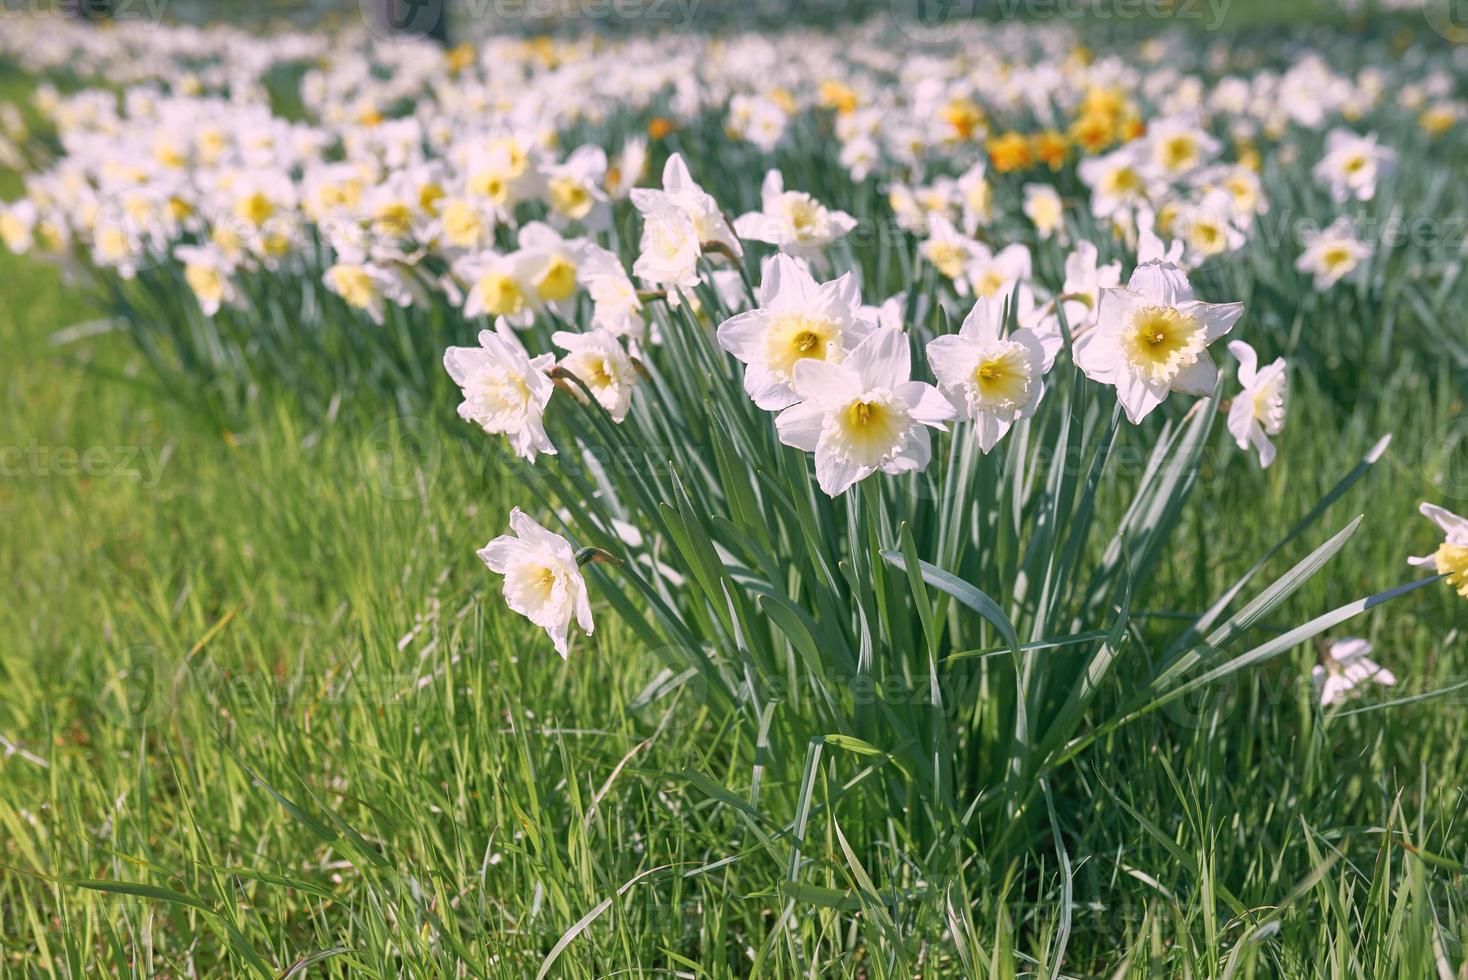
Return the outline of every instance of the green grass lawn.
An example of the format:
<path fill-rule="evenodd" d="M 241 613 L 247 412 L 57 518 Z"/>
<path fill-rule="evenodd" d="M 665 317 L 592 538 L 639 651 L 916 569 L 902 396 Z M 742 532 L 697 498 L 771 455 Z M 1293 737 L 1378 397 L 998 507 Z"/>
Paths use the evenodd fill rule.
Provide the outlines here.
<path fill-rule="evenodd" d="M 450 412 L 408 421 L 368 409 L 316 424 L 273 402 L 224 434 L 169 397 L 122 334 L 71 330 L 99 314 L 49 267 L 0 256 L 0 337 L 9 367 L 0 410 L 0 555 L 7 581 L 0 640 L 0 975 L 533 977 L 544 963 L 550 976 L 889 976 L 874 923 L 838 900 L 853 887 L 843 836 L 865 816 L 826 786 L 806 835 L 807 881 L 833 890 L 796 906 L 761 839 L 786 832 L 739 808 L 750 774 L 729 764 L 751 751 L 693 702 L 668 715 L 638 701 L 658 662 L 598 607 L 598 629 L 561 662 L 540 633 L 504 610 L 495 581 L 473 555 L 526 493 Z M 1322 720 L 1307 680 L 1316 652 L 1307 648 L 1095 743 L 1056 786 L 1073 879 L 1067 887 L 1046 835 L 1023 866 L 881 869 L 914 884 L 887 904 L 926 976 L 1045 974 L 1058 932 L 1071 931 L 1064 976 L 1463 977 L 1468 920 L 1464 836 L 1468 659 L 1461 600 L 1434 588 L 1354 622 L 1402 684 Z M 1448 371 L 1386 377 L 1346 415 L 1302 376 L 1280 454 L 1290 464 L 1261 474 L 1243 454 L 1220 452 L 1165 576 L 1169 593 L 1138 599 L 1162 618 L 1195 594 L 1215 594 L 1296 521 L 1384 433 L 1396 434 L 1392 454 L 1328 513 L 1316 541 L 1365 513 L 1363 529 L 1335 564 L 1288 603 L 1286 624 L 1409 578 L 1403 558 L 1429 546 L 1416 503 L 1437 494 L 1451 459 L 1441 436 L 1463 417 L 1461 394 Z M 967 875 L 1015 884 L 973 895 L 973 913 L 943 900 Z M 967 965 L 936 951 L 956 944 L 973 954 Z"/>

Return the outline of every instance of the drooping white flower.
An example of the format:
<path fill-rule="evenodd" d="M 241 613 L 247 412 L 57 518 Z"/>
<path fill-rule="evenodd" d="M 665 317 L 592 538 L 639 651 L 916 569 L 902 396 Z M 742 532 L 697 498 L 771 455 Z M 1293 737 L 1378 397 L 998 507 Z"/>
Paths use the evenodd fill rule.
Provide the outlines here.
<path fill-rule="evenodd" d="M 641 316 L 642 304 L 635 287 L 616 254 L 593 243 L 588 242 L 583 244 L 579 260 L 580 275 L 593 302 L 592 325 L 598 327 L 604 327 L 616 335 L 640 342 L 645 332 L 645 324 Z"/>
<path fill-rule="evenodd" d="M 624 420 L 630 407 L 633 389 L 639 379 L 637 370 L 617 339 L 609 330 L 600 328 L 584 333 L 558 331 L 552 334 L 552 343 L 569 352 L 561 360 L 558 366 L 574 375 L 584 384 L 599 404 L 619 423 Z"/>
<path fill-rule="evenodd" d="M 856 346 L 840 364 L 808 357 L 794 365 L 794 391 L 802 402 L 784 410 L 776 419 L 781 442 L 815 454 L 817 480 L 822 490 L 833 498 L 878 470 L 891 474 L 922 470 L 932 456 L 928 426 L 942 430 L 955 413 L 952 404 L 933 385 L 911 380 L 911 359 L 908 336 L 901 330 L 885 329 L 876 331 Z"/>
<path fill-rule="evenodd" d="M 378 325 L 383 322 L 387 300 L 404 307 L 412 304 L 416 292 L 406 273 L 391 265 L 372 261 L 360 255 L 345 254 L 324 273 L 324 282 L 328 289 L 342 298 L 347 305 L 365 311 Z"/>
<path fill-rule="evenodd" d="M 1459 595 L 1468 598 L 1468 519 L 1435 505 L 1425 502 L 1420 505 L 1420 513 L 1435 523 L 1444 533 L 1445 541 L 1432 555 L 1410 558 L 1408 563 L 1416 566 L 1431 566 L 1440 574 L 1446 576 L 1449 584 L 1455 588 Z"/>
<path fill-rule="evenodd" d="M 1328 647 L 1326 663 L 1312 668 L 1312 678 L 1319 696 L 1320 706 L 1325 707 L 1344 702 L 1365 684 L 1394 685 L 1397 681 L 1393 674 L 1369 658 L 1373 648 L 1368 641 L 1358 638 L 1346 638 L 1334 642 Z"/>
<path fill-rule="evenodd" d="M 1218 371 L 1206 348 L 1228 332 L 1244 312 L 1241 303 L 1211 304 L 1194 300 L 1187 276 L 1174 265 L 1154 260 L 1136 268 L 1126 288 L 1102 289 L 1096 326 L 1075 342 L 1075 361 L 1090 379 L 1113 386 L 1130 422 L 1139 423 L 1173 391 L 1202 396 L 1214 393 Z"/>
<path fill-rule="evenodd" d="M 1396 155 L 1390 148 L 1379 145 L 1375 133 L 1362 136 L 1343 128 L 1334 128 L 1326 137 L 1325 156 L 1314 166 L 1313 173 L 1318 181 L 1328 186 L 1332 199 L 1338 204 L 1352 198 L 1363 201 L 1370 200 L 1374 197 L 1379 179 L 1391 174 L 1395 167 Z"/>
<path fill-rule="evenodd" d="M 957 335 L 939 336 L 927 344 L 926 353 L 930 368 L 960 417 L 973 421 L 981 450 L 987 454 L 1018 420 L 1032 416 L 1044 392 L 1045 353 L 1039 337 L 1023 327 L 1006 337 L 1000 337 L 1003 301 L 979 299 L 968 313 Z"/>
<path fill-rule="evenodd" d="M 1325 229 L 1318 231 L 1307 229 L 1301 233 L 1306 247 L 1295 263 L 1296 270 L 1313 274 L 1315 290 L 1324 290 L 1356 272 L 1363 261 L 1371 256 L 1373 249 L 1356 236 L 1349 217 L 1341 216 Z"/>
<path fill-rule="evenodd" d="M 962 221 L 965 232 L 971 235 L 980 227 L 988 225 L 992 218 L 992 187 L 987 178 L 985 163 L 981 158 L 955 180 L 954 189 L 962 210 Z M 1027 187 L 1027 208 L 1028 204 L 1028 191 Z"/>
<path fill-rule="evenodd" d="M 1278 452 L 1269 437 L 1280 434 L 1285 424 L 1287 384 L 1286 361 L 1281 357 L 1260 369 L 1256 351 L 1247 343 L 1238 340 L 1228 343 L 1228 349 L 1239 362 L 1238 379 L 1244 389 L 1233 401 L 1228 413 L 1227 426 L 1240 449 L 1256 448 L 1261 468 L 1270 467 Z"/>
<path fill-rule="evenodd" d="M 693 179 L 685 161 L 679 153 L 675 153 L 667 160 L 662 174 L 663 192 L 689 215 L 693 222 L 698 243 L 715 243 L 721 245 L 736 257 L 743 256 L 742 247 L 725 218 L 716 200 Z M 634 191 L 634 204 L 641 193 Z"/>
<path fill-rule="evenodd" d="M 838 363 L 871 329 L 871 323 L 859 317 L 860 297 L 855 277 L 849 273 L 829 282 L 817 283 L 805 266 L 788 255 L 776 254 L 768 263 L 757 294 L 758 308 L 728 318 L 716 331 L 719 344 L 746 365 L 745 389 L 757 406 L 768 411 L 782 410 L 799 400 L 793 389 L 794 368 L 801 362 L 811 360 Z"/>
<path fill-rule="evenodd" d="M 567 643 L 570 625 L 573 618 L 584 633 L 592 634 L 594 626 L 587 587 L 577 563 L 574 549 L 567 539 L 546 529 L 518 508 L 513 508 L 509 522 L 512 533 L 495 538 L 476 553 L 490 569 L 504 576 L 504 597 L 509 607 L 546 631 L 563 660 L 568 657 Z"/>
<path fill-rule="evenodd" d="M 494 331 L 480 331 L 478 347 L 450 347 L 445 351 L 444 362 L 447 372 L 462 390 L 464 398 L 458 408 L 460 417 L 477 424 L 489 433 L 505 435 L 518 455 L 533 462 L 539 453 L 554 455 L 556 450 L 544 429 L 544 413 L 555 387 L 547 374 L 555 365 L 555 356 L 549 353 L 531 358 L 506 321 L 500 318 Z"/>
<path fill-rule="evenodd" d="M 761 191 L 761 211 L 748 213 L 735 220 L 734 231 L 740 238 L 769 243 L 789 254 L 813 260 L 820 259 L 824 248 L 849 233 L 856 225 L 856 220 L 844 212 L 831 210 L 807 193 L 785 190 L 783 176 L 778 170 L 772 169 L 766 173 Z"/>
<path fill-rule="evenodd" d="M 702 252 L 696 225 L 686 209 L 666 193 L 635 187 L 631 192 L 633 202 L 641 214 L 643 223 L 639 255 L 633 266 L 633 273 L 650 284 L 665 287 L 693 287 L 699 280 L 697 264 Z"/>
<path fill-rule="evenodd" d="M 1098 266 L 1098 249 L 1091 241 L 1078 241 L 1065 260 L 1065 277 L 1060 300 L 1068 328 L 1077 335 L 1094 325 L 1099 311 L 1100 294 L 1103 289 L 1120 286 L 1121 264 L 1115 261 Z"/>
<path fill-rule="evenodd" d="M 640 137 L 634 137 L 627 140 L 620 153 L 611 163 L 606 172 L 605 181 L 607 193 L 611 198 L 619 200 L 626 198 L 634 186 L 643 178 L 647 163 L 647 141 Z"/>

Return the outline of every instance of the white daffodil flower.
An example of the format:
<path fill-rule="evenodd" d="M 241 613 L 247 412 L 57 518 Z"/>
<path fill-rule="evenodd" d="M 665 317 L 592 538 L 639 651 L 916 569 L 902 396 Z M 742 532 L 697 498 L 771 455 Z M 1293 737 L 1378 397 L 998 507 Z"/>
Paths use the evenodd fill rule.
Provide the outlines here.
<path fill-rule="evenodd" d="M 1130 422 L 1139 423 L 1173 391 L 1200 396 L 1212 395 L 1218 380 L 1217 369 L 1208 352 L 1208 345 L 1228 333 L 1243 313 L 1242 303 L 1212 304 L 1195 301 L 1186 275 L 1174 265 L 1156 260 L 1137 267 L 1125 289 L 1102 289 L 1096 327 L 1075 342 L 1075 362 L 1090 379 L 1113 386 Z"/>
<path fill-rule="evenodd" d="M 594 626 L 587 587 L 576 560 L 575 550 L 567 539 L 546 529 L 517 507 L 510 514 L 510 534 L 497 537 L 476 553 L 491 570 L 504 576 L 504 597 L 509 607 L 545 630 L 563 660 L 568 657 L 567 643 L 570 625 L 573 618 L 584 633 L 592 634 Z"/>
<path fill-rule="evenodd" d="M 1435 505 L 1423 502 L 1420 507 L 1420 513 L 1435 523 L 1444 533 L 1445 541 L 1432 555 L 1409 558 L 1409 564 L 1416 566 L 1430 566 L 1447 578 L 1447 582 L 1464 598 L 1468 598 L 1468 519 Z"/>
<path fill-rule="evenodd" d="M 480 199 L 466 196 L 454 196 L 440 202 L 437 215 L 425 236 L 440 251 L 470 250 L 480 248 L 492 243 L 496 216 L 491 208 L 485 207 Z"/>
<path fill-rule="evenodd" d="M 993 218 L 992 187 L 987 178 L 985 161 L 979 160 L 955 180 L 954 189 L 962 210 L 962 222 L 965 232 L 971 235 L 980 227 L 987 226 Z M 1028 185 L 1026 189 L 1028 208 Z"/>
<path fill-rule="evenodd" d="M 916 235 L 928 234 L 930 212 L 919 199 L 918 194 L 921 190 L 900 182 L 894 182 L 887 187 L 888 204 L 901 228 Z"/>
<path fill-rule="evenodd" d="M 1389 148 L 1379 145 L 1375 133 L 1362 136 L 1343 128 L 1336 128 L 1327 133 L 1325 155 L 1312 170 L 1316 180 L 1327 186 L 1334 201 L 1339 204 L 1353 198 L 1362 201 L 1371 200 L 1375 195 L 1379 180 L 1391 174 L 1395 167 L 1396 153 Z"/>
<path fill-rule="evenodd" d="M 328 289 L 339 296 L 348 306 L 365 311 L 377 325 L 383 323 L 387 300 L 404 307 L 412 304 L 415 292 L 406 274 L 391 266 L 369 260 L 362 256 L 346 254 L 339 257 L 339 261 L 327 269 L 323 278 Z"/>
<path fill-rule="evenodd" d="M 196 297 L 205 316 L 212 317 L 225 305 L 234 305 L 238 300 L 238 293 L 233 280 L 234 265 L 218 249 L 211 246 L 192 246 L 182 245 L 174 248 L 174 257 L 184 265 L 184 279 Z"/>
<path fill-rule="evenodd" d="M 858 283 L 850 272 L 831 282 L 817 283 L 800 261 L 779 253 L 767 265 L 756 297 L 759 307 L 727 319 L 717 330 L 718 344 L 746 365 L 744 388 L 758 407 L 768 411 L 782 410 L 800 400 L 793 387 L 794 367 L 806 360 L 837 363 L 872 330 L 871 322 L 859 316 L 860 298 Z"/>
<path fill-rule="evenodd" d="M 1204 194 L 1200 200 L 1182 207 L 1174 219 L 1174 224 L 1185 247 L 1188 263 L 1195 266 L 1212 257 L 1237 250 L 1243 246 L 1246 239 L 1235 210 L 1233 198 L 1225 189 L 1218 188 Z"/>
<path fill-rule="evenodd" d="M 526 269 L 517 254 L 505 254 L 493 251 L 485 251 L 464 256 L 454 264 L 454 273 L 464 284 L 462 314 L 469 319 L 486 316 L 506 319 L 511 325 L 523 329 L 531 324 L 534 314 L 529 294 L 531 287 L 526 280 Z"/>
<path fill-rule="evenodd" d="M 601 186 L 605 182 L 608 165 L 606 153 L 600 146 L 583 145 L 571 153 L 563 163 L 548 168 L 545 175 L 546 200 L 550 207 L 552 222 L 562 227 L 576 222 L 588 230 L 604 230 L 610 225 L 610 210 L 607 196 Z"/>
<path fill-rule="evenodd" d="M 700 240 L 696 226 L 688 211 L 667 193 L 635 187 L 631 192 L 632 201 L 644 219 L 639 255 L 634 264 L 633 273 L 651 285 L 666 287 L 692 287 L 699 282 L 697 263 L 702 254 Z"/>
<path fill-rule="evenodd" d="M 518 236 L 519 249 L 516 254 L 516 264 L 527 286 L 526 297 L 529 306 L 534 309 L 547 308 L 564 319 L 573 315 L 578 284 L 578 258 L 585 243 L 585 239 L 565 239 L 546 223 L 530 222 L 521 229 Z"/>
<path fill-rule="evenodd" d="M 865 304 L 859 307 L 857 314 L 858 319 L 868 321 L 877 328 L 906 329 L 908 294 L 904 291 L 889 297 L 880 304 Z M 928 296 L 920 295 L 917 300 L 914 318 L 917 322 L 923 322 L 928 311 Z"/>
<path fill-rule="evenodd" d="M 1022 243 L 1012 243 L 995 253 L 982 243 L 975 243 L 965 272 L 966 280 L 977 298 L 1004 298 L 1012 292 L 1016 284 L 1028 279 L 1032 270 L 1032 260 L 1030 250 Z"/>
<path fill-rule="evenodd" d="M 463 392 L 463 400 L 458 407 L 460 417 L 479 425 L 488 433 L 506 436 L 517 455 L 531 462 L 541 453 L 553 455 L 557 452 L 544 429 L 544 413 L 555 388 L 547 373 L 555 366 L 555 356 L 549 353 L 531 358 L 506 321 L 500 318 L 494 331 L 481 331 L 478 337 L 480 347 L 450 347 L 445 351 L 444 364 L 447 372 Z"/>
<path fill-rule="evenodd" d="M 1144 206 L 1138 209 L 1135 218 L 1135 230 L 1137 246 L 1137 264 L 1141 265 L 1155 260 L 1173 264 L 1187 272 L 1188 267 L 1184 261 L 1187 244 L 1179 240 L 1170 240 L 1166 244 L 1156 231 L 1158 223 L 1157 214 L 1149 207 Z"/>
<path fill-rule="evenodd" d="M 811 260 L 821 260 L 825 247 L 849 233 L 856 225 L 855 219 L 845 212 L 831 210 L 807 193 L 785 190 L 783 176 L 778 170 L 772 169 L 766 173 L 761 190 L 761 211 L 744 214 L 734 222 L 734 232 L 742 239 L 766 242 L 786 253 Z"/>
<path fill-rule="evenodd" d="M 1175 181 L 1192 173 L 1211 160 L 1219 148 L 1219 143 L 1202 128 L 1196 118 L 1190 115 L 1155 120 L 1149 124 L 1145 140 L 1147 151 L 1146 163 L 1151 172 L 1168 181 Z"/>
<path fill-rule="evenodd" d="M 1098 249 L 1091 241 L 1078 241 L 1067 257 L 1064 265 L 1065 275 L 1060 301 L 1067 325 L 1073 335 L 1078 335 L 1095 324 L 1099 309 L 1100 294 L 1103 289 L 1120 286 L 1121 264 L 1115 261 L 1098 266 Z"/>
<path fill-rule="evenodd" d="M 1060 242 L 1064 244 L 1065 238 L 1064 206 L 1060 196 L 1053 185 L 1038 183 L 1029 183 L 1024 185 L 1023 191 L 1024 195 L 1023 211 L 1033 224 L 1041 240 L 1046 240 L 1058 233 Z"/>
<path fill-rule="evenodd" d="M 1368 641 L 1358 638 L 1346 638 L 1334 642 L 1328 647 L 1326 663 L 1312 668 L 1312 678 L 1322 707 L 1343 703 L 1367 683 L 1389 686 L 1396 684 L 1396 677 L 1368 657 L 1373 648 Z"/>
<path fill-rule="evenodd" d="M 1280 434 L 1285 424 L 1287 386 L 1286 361 L 1281 357 L 1260 369 L 1256 351 L 1244 341 L 1231 341 L 1227 347 L 1239 362 L 1238 379 L 1244 390 L 1233 400 L 1228 414 L 1227 425 L 1239 448 L 1247 450 L 1251 445 L 1257 450 L 1260 468 L 1268 468 L 1276 458 L 1277 450 L 1269 437 Z"/>
<path fill-rule="evenodd" d="M 605 328 L 617 336 L 640 342 L 643 338 L 646 326 L 641 316 L 642 306 L 636 288 L 615 253 L 587 241 L 582 246 L 579 260 L 580 276 L 593 302 L 592 326 Z"/>
<path fill-rule="evenodd" d="M 973 421 L 981 450 L 987 454 L 1018 420 L 1033 415 L 1044 393 L 1045 353 L 1041 340 L 1032 331 L 1021 328 L 1006 337 L 999 336 L 1003 315 L 1002 301 L 979 299 L 968 313 L 957 335 L 940 336 L 929 342 L 926 349 L 928 363 L 942 390 L 961 417 Z"/>
<path fill-rule="evenodd" d="M 681 154 L 675 152 L 666 162 L 662 176 L 664 194 L 686 212 L 693 222 L 698 244 L 720 244 L 735 257 L 743 256 L 742 247 L 714 198 L 695 182 Z M 635 204 L 642 192 L 634 190 L 633 199 Z"/>
<path fill-rule="evenodd" d="M 635 137 L 628 140 L 607 169 L 605 177 L 606 191 L 611 198 L 618 200 L 625 199 L 633 188 L 644 176 L 647 164 L 647 141 L 640 137 Z"/>
<path fill-rule="evenodd" d="M 34 241 L 34 231 L 38 221 L 38 210 L 33 201 L 23 198 L 12 203 L 0 202 L 0 240 L 8 250 L 15 254 L 24 254 L 32 248 Z"/>
<path fill-rule="evenodd" d="M 766 153 L 773 152 L 783 136 L 789 121 L 789 115 L 780 105 L 770 98 L 739 93 L 734 95 L 730 100 L 726 129 L 731 138 L 747 140 Z"/>
<path fill-rule="evenodd" d="M 878 143 L 869 137 L 862 135 L 853 138 L 843 143 L 838 162 L 848 171 L 853 182 L 862 182 L 875 169 L 881 158 L 881 149 Z"/>
<path fill-rule="evenodd" d="M 877 330 L 856 346 L 840 364 L 808 357 L 794 365 L 794 391 L 802 402 L 784 410 L 775 420 L 781 442 L 815 454 L 817 481 L 824 492 L 833 498 L 878 470 L 891 474 L 922 470 L 931 458 L 929 427 L 945 430 L 944 422 L 954 417 L 954 406 L 933 385 L 911 380 L 911 358 L 908 336 L 899 329 Z"/>
<path fill-rule="evenodd" d="M 637 370 L 617 339 L 610 331 L 601 328 L 584 333 L 558 331 L 552 334 L 552 343 L 569 352 L 560 360 L 559 367 L 571 373 L 582 382 L 601 406 L 619 423 L 624 420 L 630 407 L 633 389 L 639 379 Z"/>
<path fill-rule="evenodd" d="M 920 247 L 920 253 L 940 274 L 953 281 L 954 286 L 960 295 L 967 295 L 969 288 L 968 278 L 965 273 L 980 247 L 976 241 L 958 231 L 945 216 L 935 213 L 926 218 L 927 237 Z"/>
<path fill-rule="evenodd" d="M 1341 216 L 1325 229 L 1318 231 L 1307 229 L 1302 233 L 1305 249 L 1295 263 L 1295 269 L 1314 275 L 1314 289 L 1322 291 L 1351 276 L 1361 267 L 1361 263 L 1372 255 L 1373 249 L 1356 237 L 1350 217 Z"/>
<path fill-rule="evenodd" d="M 1149 180 L 1144 174 L 1145 162 L 1142 148 L 1135 142 L 1101 156 L 1087 158 L 1078 164 L 1078 176 L 1092 190 L 1091 211 L 1097 219 L 1125 220 L 1139 207 L 1146 204 L 1149 196 Z"/>

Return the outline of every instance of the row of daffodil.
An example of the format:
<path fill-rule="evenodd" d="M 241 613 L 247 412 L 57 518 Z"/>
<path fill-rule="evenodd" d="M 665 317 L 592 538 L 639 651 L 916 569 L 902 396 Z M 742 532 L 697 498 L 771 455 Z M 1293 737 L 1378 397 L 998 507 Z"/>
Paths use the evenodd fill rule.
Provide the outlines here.
<path fill-rule="evenodd" d="M 1294 167 L 1300 141 L 1286 134 L 1330 126 L 1313 177 L 1339 204 L 1368 201 L 1395 163 L 1395 151 L 1347 124 L 1380 109 L 1391 79 L 1374 67 L 1347 78 L 1310 56 L 1282 74 L 1224 75 L 1211 83 L 1172 67 L 1143 71 L 1117 57 L 1079 58 L 1065 34 L 1008 28 L 967 55 L 902 60 L 871 41 L 837 53 L 835 40 L 818 36 L 569 44 L 548 48 L 500 39 L 473 56 L 445 54 L 427 45 L 371 43 L 349 48 L 303 78 L 300 94 L 315 122 L 289 122 L 272 115 L 258 78 L 274 62 L 258 59 L 225 94 L 200 97 L 190 76 L 129 89 L 120 104 L 111 91 L 43 92 L 40 103 L 59 131 L 64 157 L 29 181 L 27 197 L 0 210 L 0 232 L 13 251 L 40 245 L 58 257 L 83 248 L 92 262 L 124 275 L 170 254 L 187 265 L 206 312 L 230 300 L 236 274 L 298 257 L 319 233 L 339 257 L 326 281 L 348 301 L 379 316 L 384 302 L 411 303 L 418 258 L 433 253 L 453 260 L 459 289 L 505 255 L 497 249 L 527 209 L 542 209 L 552 226 L 598 232 L 608 225 L 608 205 L 644 176 L 647 140 L 636 136 L 559 154 L 557 133 L 659 110 L 653 132 L 691 123 L 702 111 L 726 112 L 726 132 L 770 152 L 786 141 L 793 120 L 830 110 L 841 163 L 854 180 L 883 176 L 895 221 L 922 240 L 922 255 L 964 295 L 994 296 L 1031 273 L 1031 255 L 1022 244 L 995 250 L 986 239 L 998 220 L 1021 213 L 1038 238 L 1065 242 L 1081 208 L 1097 224 L 1133 242 L 1144 228 L 1174 240 L 1178 263 L 1194 265 L 1242 248 L 1267 205 L 1258 171 L 1261 146 L 1283 140 L 1275 162 Z M 1296 265 L 1324 289 L 1358 271 L 1374 250 L 1342 215 L 1302 234 Z M 1459 112 L 1447 74 L 1432 72 L 1399 88 L 1394 106 L 1424 106 L 1424 127 L 1451 127 Z M 776 233 L 820 247 L 830 232 L 794 210 Z M 482 307 L 513 318 L 535 299 L 521 277 L 514 292 Z M 1067 198 L 1065 169 L 1076 159 L 1084 199 Z M 1026 173 L 1021 195 L 995 181 L 1016 170 Z M 998 129 L 995 118 L 1030 119 L 1027 132 Z M 1033 69 L 1013 64 L 1014 50 L 1043 54 Z M 794 207 L 778 186 L 764 190 L 781 208 Z M 1161 45 L 1144 58 L 1153 62 L 1178 51 Z M 524 248 L 544 251 L 538 229 Z M 610 74 L 627 84 L 597 84 Z"/>
<path fill-rule="evenodd" d="M 467 51 L 368 41 L 327 52 L 300 85 L 308 122 L 274 115 L 260 88 L 265 68 L 211 77 L 221 91 L 204 96 L 184 73 L 115 93 L 43 94 L 62 153 L 27 181 L 26 196 L 0 212 L 5 244 L 132 277 L 176 261 L 205 316 L 248 312 L 247 277 L 319 277 L 344 303 L 380 323 L 390 312 L 447 300 L 468 320 L 493 319 L 478 348 L 451 348 L 446 366 L 465 391 L 460 412 L 531 459 L 558 450 L 543 421 L 558 381 L 591 396 L 615 423 L 625 421 L 665 330 L 689 310 L 721 310 L 716 343 L 743 366 L 743 388 L 785 445 L 813 454 L 818 488 L 835 498 L 871 476 L 922 473 L 932 458 L 932 433 L 961 421 L 981 454 L 1037 411 L 1062 350 L 1089 379 L 1112 387 L 1128 420 L 1139 424 L 1174 392 L 1207 398 L 1220 384 L 1210 347 L 1231 332 L 1243 308 L 1194 299 L 1188 270 L 1242 248 L 1268 207 L 1258 169 L 1264 160 L 1319 187 L 1340 217 L 1306 238 L 1294 262 L 1324 290 L 1356 271 L 1372 249 L 1352 233 L 1351 208 L 1372 200 L 1397 160 L 1365 123 L 1413 109 L 1424 139 L 1451 129 L 1461 112 L 1448 73 L 1415 65 L 1342 74 L 1320 57 L 1303 55 L 1288 70 L 1230 74 L 1230 54 L 1168 40 L 1145 44 L 1136 59 L 1080 51 L 1068 32 L 1004 26 L 958 52 L 906 43 L 867 24 L 835 33 L 531 43 L 501 39 Z M 844 246 L 859 221 L 760 167 L 759 207 L 732 221 L 677 153 L 668 156 L 659 188 L 644 187 L 650 143 L 684 131 L 692 143 L 709 139 L 708 117 L 753 160 L 834 134 L 837 163 L 854 183 L 880 182 L 896 223 L 917 242 L 916 256 L 948 283 L 931 289 L 915 273 L 899 295 L 868 295 Z M 494 542 L 484 558 L 506 573 L 509 603 L 548 630 L 564 654 L 570 620 L 591 622 L 571 544 L 517 515 L 520 543 Z M 1284 421 L 1285 366 L 1233 340 L 1239 391 L 1227 412 L 1230 434 L 1268 466 Z M 1449 538 L 1429 561 L 1468 591 L 1468 547 L 1461 520 L 1432 510 Z M 565 353 L 529 355 L 516 328 L 558 324 L 550 340 Z M 775 247 L 751 291 L 741 258 L 749 241 Z M 954 313 L 961 330 L 922 337 L 911 329 L 937 309 Z M 1036 249 L 1063 258 L 1062 282 L 1035 275 Z M 619 233 L 628 198 L 642 223 L 636 248 Z M 1125 288 L 1121 284 L 1119 254 L 1137 261 Z M 865 220 L 883 220 L 876 208 L 851 206 Z M 562 153 L 566 133 L 590 140 Z M 1017 230 L 1035 243 L 998 244 Z M 927 366 L 914 378 L 914 340 Z"/>
<path fill-rule="evenodd" d="M 1033 324 L 1006 331 L 1004 301 L 1025 296 L 1024 276 L 1009 277 L 1000 299 L 978 297 L 957 332 L 926 342 L 927 367 L 936 384 L 914 379 L 911 344 L 896 306 L 865 307 L 852 273 L 822 283 L 811 274 L 820 249 L 850 227 L 850 217 L 783 188 L 777 172 L 765 180 L 765 211 L 730 223 L 676 154 L 663 172 L 663 189 L 632 191 L 644 223 L 636 275 L 667 290 L 669 300 L 700 282 L 699 261 L 710 247 L 738 258 L 741 238 L 772 242 L 782 250 L 765 262 L 753 308 L 730 317 L 717 327 L 717 344 L 744 365 L 744 390 L 758 408 L 772 413 L 780 442 L 813 455 L 820 490 L 835 498 L 874 474 L 922 471 L 932 459 L 932 431 L 967 421 L 979 450 L 987 455 L 1016 423 L 1033 415 L 1045 393 L 1045 378 L 1068 339 L 1077 367 L 1092 380 L 1112 387 L 1129 421 L 1139 424 L 1174 392 L 1203 398 L 1215 394 L 1220 376 L 1209 347 L 1229 333 L 1243 314 L 1242 304 L 1198 301 L 1183 269 L 1161 253 L 1161 241 L 1144 229 L 1138 263 L 1125 287 L 1119 286 L 1119 263 L 1097 270 L 1095 245 L 1081 241 L 1068 259 L 1066 289 Z M 603 325 L 587 333 L 556 332 L 552 338 L 567 354 L 530 356 L 505 318 L 481 334 L 478 348 L 449 348 L 444 365 L 464 393 L 459 415 L 508 441 L 527 461 L 557 451 L 543 426 L 557 371 L 573 377 L 617 423 L 626 417 L 641 375 L 615 333 Z M 517 509 L 511 521 L 513 535 L 497 538 L 479 553 L 491 568 L 505 575 L 505 596 L 511 607 L 545 628 L 564 657 L 571 619 L 591 629 L 586 592 L 571 545 Z M 1253 446 L 1263 467 L 1276 459 L 1271 437 L 1283 430 L 1287 371 L 1283 358 L 1263 366 L 1248 343 L 1232 341 L 1241 391 L 1230 403 L 1227 426 L 1241 448 Z M 1468 522 L 1432 505 L 1422 508 L 1448 536 L 1435 555 L 1411 561 L 1433 566 L 1468 597 Z M 820 243 L 791 234 L 791 210 L 808 214 Z"/>

